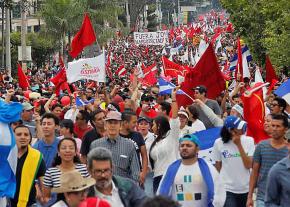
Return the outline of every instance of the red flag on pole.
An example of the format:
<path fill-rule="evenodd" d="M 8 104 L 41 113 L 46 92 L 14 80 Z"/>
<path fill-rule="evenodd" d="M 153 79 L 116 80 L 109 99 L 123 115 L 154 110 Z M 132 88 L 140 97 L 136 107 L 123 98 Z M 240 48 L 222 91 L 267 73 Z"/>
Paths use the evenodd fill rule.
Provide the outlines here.
<path fill-rule="evenodd" d="M 249 97 L 244 95 L 242 98 L 243 102 L 244 110 L 244 118 L 247 123 L 247 135 L 253 137 L 255 141 L 255 143 L 258 143 L 263 140 L 269 138 L 269 137 L 264 130 L 265 112 L 265 107 L 263 98 L 262 83 L 258 83 L 250 90 L 255 90 L 255 88 L 259 88 L 258 90 L 252 93 Z"/>
<path fill-rule="evenodd" d="M 23 71 L 21 66 L 18 62 L 18 77 L 19 85 L 22 89 L 26 89 L 30 86 L 26 76 Z"/>
<path fill-rule="evenodd" d="M 182 84 L 181 89 L 191 97 L 194 98 L 194 92 L 193 88 L 199 85 L 203 85 L 207 87 L 207 98 L 215 98 L 220 95 L 223 90 L 225 90 L 225 81 L 222 73 L 219 67 L 212 44 L 209 45 L 200 59 L 194 68 L 189 71 L 185 77 L 185 81 Z M 192 103 L 191 99 L 185 96 L 181 96 L 177 99 L 179 106 L 185 106 Z"/>
<path fill-rule="evenodd" d="M 242 54 L 242 50 L 240 42 L 240 38 L 238 38 L 237 41 L 237 49 L 238 59 L 235 73 L 235 77 L 237 81 L 243 82 L 243 65 Z"/>
<path fill-rule="evenodd" d="M 172 76 L 170 77 L 178 79 L 178 75 L 183 76 L 184 76 L 186 71 L 187 71 L 184 67 L 176 63 L 171 61 L 165 57 L 163 55 L 162 59 L 164 70 L 165 77 L 166 76 Z"/>
<path fill-rule="evenodd" d="M 266 82 L 267 82 L 271 83 L 273 79 L 278 80 L 278 78 L 274 69 L 271 63 L 269 56 L 267 54 L 266 59 L 266 63 L 265 67 L 266 71 Z"/>
<path fill-rule="evenodd" d="M 77 57 L 79 53 L 83 50 L 83 48 L 92 44 L 96 41 L 96 36 L 92 25 L 89 17 L 87 13 L 86 13 L 83 21 L 82 26 L 79 31 L 74 37 L 71 44 L 71 49 L 70 54 L 73 58 Z"/>

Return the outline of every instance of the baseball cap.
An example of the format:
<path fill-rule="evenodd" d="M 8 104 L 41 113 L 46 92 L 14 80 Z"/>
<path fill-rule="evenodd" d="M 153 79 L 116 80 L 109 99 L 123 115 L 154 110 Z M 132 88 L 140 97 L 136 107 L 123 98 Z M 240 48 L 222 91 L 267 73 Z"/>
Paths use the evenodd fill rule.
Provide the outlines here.
<path fill-rule="evenodd" d="M 189 133 L 188 135 L 184 135 L 183 137 L 179 139 L 179 143 L 183 142 L 184 141 L 190 141 L 194 143 L 198 146 L 200 146 L 201 143 L 200 142 L 199 138 L 195 135 L 191 134 L 191 136 Z"/>
<path fill-rule="evenodd" d="M 231 108 L 237 111 L 242 117 L 243 115 L 243 107 L 242 107 L 238 104 L 236 104 Z"/>
<path fill-rule="evenodd" d="M 24 110 L 28 111 L 34 108 L 30 103 L 26 102 L 24 102 L 23 104 L 22 102 L 23 110 Z"/>
<path fill-rule="evenodd" d="M 109 111 L 107 115 L 106 116 L 105 121 L 112 120 L 116 120 L 121 121 L 122 120 L 121 115 L 121 113 L 117 111 Z"/>
<path fill-rule="evenodd" d="M 196 87 L 192 90 L 198 90 L 200 94 L 201 93 L 206 93 L 207 92 L 207 88 L 203 85 L 200 85 Z"/>
<path fill-rule="evenodd" d="M 239 118 L 235 116 L 228 116 L 225 120 L 224 125 L 226 128 L 231 129 L 241 129 L 245 132 L 246 131 L 247 123 Z"/>
<path fill-rule="evenodd" d="M 151 121 L 145 117 L 139 117 L 137 121 L 137 123 L 140 123 L 142 121 L 146 121 L 148 123 L 152 122 Z"/>

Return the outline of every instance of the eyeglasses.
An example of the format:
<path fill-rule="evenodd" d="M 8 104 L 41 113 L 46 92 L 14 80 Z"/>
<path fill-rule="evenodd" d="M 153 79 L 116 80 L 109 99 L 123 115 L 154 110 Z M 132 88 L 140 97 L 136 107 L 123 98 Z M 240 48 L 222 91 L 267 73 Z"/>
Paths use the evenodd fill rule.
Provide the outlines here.
<path fill-rule="evenodd" d="M 279 104 L 271 104 L 271 107 L 279 106 Z"/>
<path fill-rule="evenodd" d="M 112 170 L 111 169 L 107 169 L 99 170 L 97 169 L 93 171 L 93 174 L 99 176 L 103 174 L 106 175 L 108 175 L 112 173 Z"/>

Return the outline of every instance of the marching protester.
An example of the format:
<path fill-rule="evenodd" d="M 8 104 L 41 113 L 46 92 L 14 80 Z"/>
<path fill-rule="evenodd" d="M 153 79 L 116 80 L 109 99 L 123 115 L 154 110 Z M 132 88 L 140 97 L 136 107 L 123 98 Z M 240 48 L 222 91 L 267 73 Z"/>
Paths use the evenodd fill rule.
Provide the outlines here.
<path fill-rule="evenodd" d="M 114 174 L 113 167 L 113 155 L 107 148 L 98 147 L 91 150 L 88 155 L 88 168 L 92 176 L 96 182 L 95 187 L 91 188 L 88 194 L 89 197 L 98 197 L 105 200 L 109 202 L 111 206 L 126 207 L 137 207 L 141 205 L 144 201 L 146 197 L 145 192 L 134 182 L 130 179 L 118 176 Z"/>
<path fill-rule="evenodd" d="M 200 142 L 198 138 L 194 135 L 186 135 L 179 139 L 179 148 L 181 159 L 174 162 L 169 166 L 161 181 L 158 191 L 159 195 L 170 197 L 182 204 L 182 206 L 223 206 L 225 199 L 225 191 L 220 176 L 213 166 L 201 158 L 198 158 L 197 156 L 199 149 Z"/>

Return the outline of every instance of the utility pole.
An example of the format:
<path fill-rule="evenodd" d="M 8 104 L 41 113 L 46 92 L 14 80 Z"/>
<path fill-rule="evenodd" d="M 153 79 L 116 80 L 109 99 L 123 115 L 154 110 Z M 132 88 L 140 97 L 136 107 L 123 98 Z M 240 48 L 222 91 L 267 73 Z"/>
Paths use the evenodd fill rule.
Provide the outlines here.
<path fill-rule="evenodd" d="M 129 2 L 128 1 L 130 0 L 126 0 L 125 6 L 126 8 L 126 13 L 127 25 L 130 30 L 130 25 L 131 27 L 130 23 L 130 19 L 129 6 Z"/>
<path fill-rule="evenodd" d="M 178 26 L 181 24 L 180 19 L 180 14 L 181 16 L 180 11 L 180 0 L 178 0 L 178 9 L 177 14 L 178 12 L 177 17 Z"/>
<path fill-rule="evenodd" d="M 26 13 L 28 9 L 28 4 L 27 0 L 21 0 L 21 46 L 22 52 L 21 50 L 22 56 L 22 69 L 23 69 L 25 73 L 27 68 L 26 64 L 27 56 L 26 51 L 27 51 L 26 47 L 26 43 L 27 25 L 27 17 Z"/>
<path fill-rule="evenodd" d="M 6 40 L 5 40 L 6 42 L 5 52 L 6 54 L 6 69 L 8 72 L 9 77 L 11 77 L 11 51 L 10 34 L 10 10 L 8 6 L 7 6 L 5 10 L 6 10 L 6 25 L 5 23 L 6 31 L 6 36 L 5 34 Z"/>

